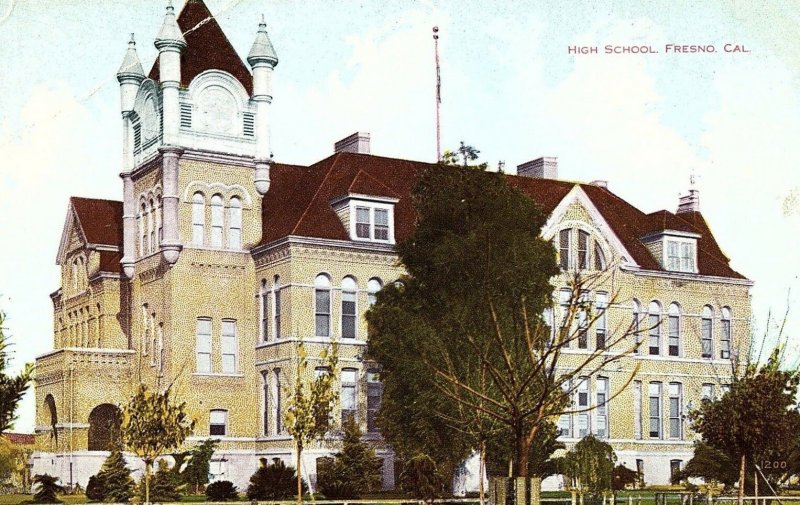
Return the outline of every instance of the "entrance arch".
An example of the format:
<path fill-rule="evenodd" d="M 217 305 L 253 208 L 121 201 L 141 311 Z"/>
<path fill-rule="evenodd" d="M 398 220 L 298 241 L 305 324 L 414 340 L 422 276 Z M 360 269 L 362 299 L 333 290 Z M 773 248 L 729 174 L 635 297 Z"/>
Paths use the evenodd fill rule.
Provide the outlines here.
<path fill-rule="evenodd" d="M 88 448 L 89 451 L 107 451 L 111 450 L 119 435 L 120 420 L 120 411 L 118 407 L 110 404 L 100 404 L 93 409 L 89 415 Z"/>

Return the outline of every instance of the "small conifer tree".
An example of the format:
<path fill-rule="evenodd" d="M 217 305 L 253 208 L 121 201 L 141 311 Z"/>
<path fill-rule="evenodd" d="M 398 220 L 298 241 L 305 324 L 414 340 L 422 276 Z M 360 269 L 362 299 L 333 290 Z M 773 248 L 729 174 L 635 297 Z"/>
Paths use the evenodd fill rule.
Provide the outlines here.
<path fill-rule="evenodd" d="M 183 481 L 194 490 L 195 494 L 199 494 L 202 486 L 208 483 L 208 478 L 210 467 L 210 461 L 219 440 L 215 439 L 207 439 L 192 449 L 189 454 L 189 458 L 185 468 L 182 473 Z"/>
<path fill-rule="evenodd" d="M 172 502 L 179 501 L 181 494 L 179 490 L 180 484 L 174 472 L 172 472 L 169 466 L 163 459 L 158 462 L 158 469 L 154 476 L 150 484 L 150 502 Z M 139 495 L 145 495 L 141 491 Z"/>
<path fill-rule="evenodd" d="M 365 493 L 380 489 L 382 478 L 382 462 L 376 455 L 374 449 L 367 443 L 361 440 L 361 432 L 358 425 L 350 418 L 344 425 L 344 438 L 341 452 L 336 454 L 336 459 L 329 469 L 320 476 L 320 491 L 328 498 L 358 498 Z"/>
<path fill-rule="evenodd" d="M 56 498 L 56 494 L 63 492 L 65 488 L 57 483 L 57 478 L 48 474 L 43 474 L 34 476 L 33 481 L 36 487 L 36 492 L 34 493 L 33 500 L 34 503 L 62 503 Z"/>
<path fill-rule="evenodd" d="M 97 499 L 93 497 L 101 494 L 100 500 L 112 503 L 128 502 L 134 493 L 135 484 L 131 476 L 131 471 L 127 466 L 119 448 L 113 448 L 110 454 L 95 477 L 95 482 L 94 486 L 98 489 L 93 490 L 92 496 L 88 496 L 89 486 L 87 486 L 87 496 L 91 499 Z"/>

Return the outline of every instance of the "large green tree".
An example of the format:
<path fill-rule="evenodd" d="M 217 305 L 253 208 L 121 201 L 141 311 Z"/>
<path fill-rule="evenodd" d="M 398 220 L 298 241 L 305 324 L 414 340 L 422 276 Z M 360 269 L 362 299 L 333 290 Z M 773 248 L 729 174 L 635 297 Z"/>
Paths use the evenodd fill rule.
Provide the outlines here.
<path fill-rule="evenodd" d="M 568 401 L 580 382 L 572 378 L 588 376 L 631 351 L 620 344 L 628 335 L 624 332 L 606 340 L 605 345 L 588 352 L 568 369 L 561 357 L 562 348 L 581 336 L 573 321 L 580 312 L 588 325 L 597 317 L 580 294 L 591 286 L 577 276 L 571 284 L 572 294 L 563 327 L 554 330 L 542 314 L 552 307 L 552 277 L 559 273 L 552 244 L 539 235 L 547 217 L 529 197 L 507 183 L 504 175 L 479 169 L 437 165 L 422 172 L 412 196 L 418 219 L 412 236 L 397 246 L 399 257 L 408 274 L 382 290 L 367 316 L 370 326 L 369 357 L 384 366 L 384 401 L 381 414 L 386 437 L 394 446 L 403 447 L 415 434 L 405 429 L 398 420 L 386 419 L 399 413 L 398 405 L 421 404 L 421 416 L 435 418 L 452 432 L 464 431 L 452 453 L 461 456 L 465 448 L 477 449 L 484 438 L 503 436 L 513 455 L 513 476 L 530 476 L 530 452 L 546 426 L 559 415 L 574 411 Z M 454 405 L 464 407 L 462 416 Z"/>
<path fill-rule="evenodd" d="M 145 502 L 150 502 L 150 479 L 153 465 L 158 457 L 181 445 L 194 428 L 195 423 L 185 411 L 185 403 L 176 404 L 170 397 L 171 388 L 167 388 L 163 392 L 151 391 L 142 383 L 122 411 L 121 434 L 126 445 L 145 462 Z"/>
<path fill-rule="evenodd" d="M 10 375 L 6 371 L 9 366 L 11 344 L 5 333 L 5 313 L 0 310 L 0 435 L 9 430 L 16 419 L 15 411 L 24 394 L 30 385 L 33 374 L 33 364 L 26 364 L 18 375 Z"/>
<path fill-rule="evenodd" d="M 717 400 L 704 400 L 700 408 L 691 414 L 694 430 L 699 433 L 706 444 L 723 453 L 733 462 L 739 462 L 739 501 L 743 501 L 747 474 L 757 471 L 756 466 L 766 467 L 765 462 L 779 462 L 777 470 L 764 472 L 770 484 L 779 485 L 788 478 L 792 464 L 781 465 L 780 462 L 794 463 L 796 459 L 800 429 L 800 415 L 796 402 L 800 373 L 796 370 L 781 370 L 780 365 L 780 351 L 776 349 L 765 364 L 750 364 L 742 376 L 734 378 L 730 391 Z"/>

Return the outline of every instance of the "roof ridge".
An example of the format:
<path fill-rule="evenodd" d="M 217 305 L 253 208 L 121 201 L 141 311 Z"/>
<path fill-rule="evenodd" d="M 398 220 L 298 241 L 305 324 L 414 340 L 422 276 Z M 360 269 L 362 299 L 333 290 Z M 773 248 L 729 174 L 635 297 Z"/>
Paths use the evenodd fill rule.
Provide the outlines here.
<path fill-rule="evenodd" d="M 337 163 L 341 153 L 333 153 L 335 154 L 325 160 L 332 158 L 334 159 L 328 168 L 324 178 L 322 180 L 318 186 L 314 194 L 307 203 L 306 207 L 290 233 L 292 235 L 296 232 L 298 228 L 303 221 L 310 208 L 322 189 L 331 173 L 333 168 Z"/>

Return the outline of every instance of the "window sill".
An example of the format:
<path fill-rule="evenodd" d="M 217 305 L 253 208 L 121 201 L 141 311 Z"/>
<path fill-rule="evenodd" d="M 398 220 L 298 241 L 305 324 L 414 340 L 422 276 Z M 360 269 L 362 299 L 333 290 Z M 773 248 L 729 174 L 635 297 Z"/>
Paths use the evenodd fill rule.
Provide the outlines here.
<path fill-rule="evenodd" d="M 301 338 L 292 337 L 288 338 L 282 338 L 265 342 L 261 342 L 256 345 L 256 349 L 268 348 L 286 343 L 296 343 L 301 342 L 306 343 L 329 344 L 334 342 L 340 345 L 346 345 L 367 346 L 367 341 L 358 339 L 359 338 L 321 337 L 309 337 Z"/>
<path fill-rule="evenodd" d="M 246 376 L 241 373 L 224 373 L 218 372 L 220 373 L 210 372 L 195 372 L 191 375 L 194 377 L 199 377 L 222 378 L 243 378 Z"/>
<path fill-rule="evenodd" d="M 256 442 L 265 442 L 286 441 L 290 441 L 294 439 L 289 435 L 270 435 L 268 436 L 259 436 L 255 438 Z"/>

